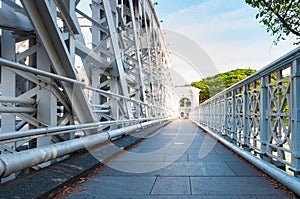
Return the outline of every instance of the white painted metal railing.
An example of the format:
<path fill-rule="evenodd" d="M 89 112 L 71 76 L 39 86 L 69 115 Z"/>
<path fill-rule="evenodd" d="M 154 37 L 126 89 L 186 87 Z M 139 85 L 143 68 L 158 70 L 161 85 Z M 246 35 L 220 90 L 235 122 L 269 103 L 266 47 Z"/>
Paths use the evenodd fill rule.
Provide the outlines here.
<path fill-rule="evenodd" d="M 241 152 L 249 161 L 254 162 L 259 158 L 261 169 L 268 171 L 271 176 L 277 178 L 288 186 L 293 185 L 292 191 L 298 186 L 296 193 L 300 193 L 299 179 L 300 165 L 300 46 L 294 50 L 268 65 L 251 76 L 212 97 L 191 112 L 191 119 L 231 148 L 236 152 Z M 283 175 L 279 175 L 277 170 L 273 170 L 274 166 L 281 169 L 286 173 Z M 296 176 L 291 181 L 289 175 Z"/>

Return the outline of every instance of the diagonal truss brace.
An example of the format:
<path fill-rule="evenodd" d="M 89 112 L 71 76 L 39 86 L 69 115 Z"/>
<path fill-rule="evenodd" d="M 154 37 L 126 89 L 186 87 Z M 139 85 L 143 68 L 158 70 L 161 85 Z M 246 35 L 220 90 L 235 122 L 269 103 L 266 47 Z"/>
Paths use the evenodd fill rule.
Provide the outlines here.
<path fill-rule="evenodd" d="M 56 23 L 54 18 L 51 13 L 51 7 L 47 0 L 21 0 L 23 6 L 27 12 L 30 20 L 42 43 L 43 44 L 55 71 L 57 74 L 68 77 L 74 79 L 78 79 L 76 72 L 72 66 L 69 53 L 65 44 L 61 33 Z M 95 121 L 93 114 L 88 104 L 88 101 L 81 88 L 75 87 L 69 84 L 63 83 L 64 88 L 67 95 L 80 122 L 83 123 L 89 123 Z M 89 132 L 92 133 L 97 133 L 95 132 Z"/>

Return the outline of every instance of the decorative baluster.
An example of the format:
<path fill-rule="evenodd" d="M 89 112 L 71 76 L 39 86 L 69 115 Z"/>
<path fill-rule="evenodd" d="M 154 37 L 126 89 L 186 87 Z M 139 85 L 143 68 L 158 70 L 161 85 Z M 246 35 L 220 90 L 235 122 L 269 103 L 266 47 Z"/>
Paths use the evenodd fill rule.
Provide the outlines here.
<path fill-rule="evenodd" d="M 268 121 L 267 117 L 268 107 L 268 89 L 266 85 L 266 77 L 262 77 L 261 80 L 261 97 L 260 104 L 261 108 L 260 115 L 261 120 L 260 124 L 260 130 L 261 146 L 261 150 L 260 154 L 262 158 L 267 160 L 267 151 L 268 133 Z"/>
<path fill-rule="evenodd" d="M 244 96 L 243 103 L 243 141 L 242 145 L 243 143 L 243 149 L 244 147 L 247 151 L 249 147 L 247 146 L 248 134 L 248 112 L 249 108 L 248 93 L 248 87 L 246 84 L 244 87 L 244 94 L 243 98 Z"/>
<path fill-rule="evenodd" d="M 224 136 L 225 134 L 226 136 L 226 131 L 228 130 L 228 126 L 227 121 L 228 123 L 227 115 L 228 107 L 227 109 L 228 104 L 227 106 L 228 101 L 226 93 L 224 95 L 224 128 L 222 132 Z"/>
<path fill-rule="evenodd" d="M 300 99 L 300 66 L 298 60 L 293 61 L 292 72 L 292 78 L 293 92 L 292 90 L 293 96 L 293 106 L 292 104 L 293 112 L 293 116 L 292 114 L 293 120 L 293 131 L 292 129 L 293 135 L 293 146 L 292 163 L 293 167 L 292 170 L 294 171 L 294 175 L 299 178 L 300 176 Z"/>
<path fill-rule="evenodd" d="M 236 134 L 237 129 L 236 122 L 236 91 L 233 90 L 232 93 L 232 116 L 231 114 L 232 118 L 232 125 L 231 132 L 232 130 L 231 134 L 232 132 L 231 136 L 232 142 L 234 142 L 235 144 L 237 137 L 237 132 Z"/>

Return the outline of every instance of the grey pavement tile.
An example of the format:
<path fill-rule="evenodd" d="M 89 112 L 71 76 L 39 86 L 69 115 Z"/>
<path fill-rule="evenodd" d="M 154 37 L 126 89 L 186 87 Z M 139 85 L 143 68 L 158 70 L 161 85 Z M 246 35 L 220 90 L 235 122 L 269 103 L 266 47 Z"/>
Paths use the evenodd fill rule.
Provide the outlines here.
<path fill-rule="evenodd" d="M 192 195 L 191 194 L 190 199 L 256 199 L 258 198 L 254 195 L 234 195 L 230 194 L 232 195 Z"/>
<path fill-rule="evenodd" d="M 232 153 L 230 150 L 223 146 L 219 144 L 216 144 L 214 148 L 214 150 L 215 150 L 217 154 L 227 154 L 231 155 Z"/>
<path fill-rule="evenodd" d="M 199 153 L 201 146 L 202 145 L 199 145 L 195 146 L 197 145 L 193 145 L 189 147 L 188 150 L 189 151 L 195 151 Z"/>
<path fill-rule="evenodd" d="M 127 162 L 125 166 L 126 169 L 123 171 L 129 171 L 129 173 L 136 174 L 147 175 L 151 175 L 151 171 L 152 172 L 156 170 L 164 167 L 170 164 L 171 163 L 166 162 L 162 161 L 164 162 L 154 161 L 156 162 Z"/>
<path fill-rule="evenodd" d="M 98 199 L 96 198 L 105 199 L 189 199 L 189 196 L 187 196 L 181 195 L 182 196 L 174 195 L 126 195 L 108 194 L 104 194 L 106 195 L 89 196 L 85 199 Z"/>
<path fill-rule="evenodd" d="M 86 189 L 86 193 L 87 191 L 89 195 L 105 195 L 109 193 L 111 194 L 112 193 L 116 195 L 143 195 L 150 194 L 151 189 L 155 181 L 156 177 L 146 176 L 126 176 L 122 177 L 116 176 L 101 176 L 90 180 L 86 182 L 81 186 Z"/>
<path fill-rule="evenodd" d="M 157 152 L 147 153 L 131 153 L 131 152 L 124 154 L 113 162 L 134 162 L 132 163 L 139 162 L 153 162 L 157 161 L 161 162 L 165 160 L 166 154 L 162 153 L 158 151 Z"/>
<path fill-rule="evenodd" d="M 250 194 L 250 195 L 262 193 L 267 194 L 272 194 L 280 196 L 284 193 L 280 190 L 276 189 L 269 183 L 269 181 L 261 177 L 191 177 L 192 194 L 202 194 L 226 195 L 230 194 L 241 195 L 246 195 Z"/>
<path fill-rule="evenodd" d="M 172 141 L 173 139 L 173 137 L 170 137 L 162 136 L 160 137 L 150 138 L 148 139 L 152 141 L 150 142 L 163 142 L 167 143 Z"/>
<path fill-rule="evenodd" d="M 147 199 L 188 199 L 190 198 L 189 195 L 139 195 L 133 194 L 135 195 L 127 194 L 119 194 L 113 193 L 95 194 L 90 194 L 85 192 L 79 193 L 75 192 L 63 198 L 70 199 L 142 199 L 140 198 Z"/>
<path fill-rule="evenodd" d="M 167 176 L 171 177 L 186 176 L 186 177 L 191 176 L 236 176 L 236 175 L 232 170 L 226 163 L 222 162 L 212 162 L 208 163 L 194 162 L 182 162 L 178 161 L 180 162 L 174 162 L 170 164 L 170 165 L 158 170 L 157 170 L 147 174 L 149 175 L 158 176 Z M 165 165 L 163 162 L 155 162 L 157 163 L 153 163 L 153 167 L 161 167 Z"/>
<path fill-rule="evenodd" d="M 165 195 L 165 194 L 163 195 L 151 195 L 146 197 L 146 199 L 148 199 L 148 198 L 150 199 L 154 198 L 152 199 L 189 199 L 189 195 L 171 195 L 173 194 L 169 195 Z"/>
<path fill-rule="evenodd" d="M 137 177 L 146 176 L 156 176 L 154 175 L 149 174 L 152 172 L 148 173 L 136 173 L 125 171 L 117 171 L 112 175 L 110 176 L 120 177 L 124 177 L 129 176 L 127 177 L 134 176 L 139 176 Z"/>
<path fill-rule="evenodd" d="M 163 147 L 159 147 L 153 146 L 155 147 L 148 146 L 150 147 L 143 147 L 139 148 L 141 149 L 139 153 L 145 153 L 160 152 L 161 151 Z"/>
<path fill-rule="evenodd" d="M 136 148 L 131 148 L 129 151 L 131 152 L 138 153 L 142 150 L 138 147 L 134 147 Z"/>
<path fill-rule="evenodd" d="M 187 169 L 190 176 L 236 176 L 234 172 L 232 170 L 226 163 L 222 162 L 217 162 L 189 162 Z"/>
<path fill-rule="evenodd" d="M 195 136 L 194 141 L 198 141 L 196 142 L 199 143 L 203 142 L 206 136 L 206 134 L 201 134 L 197 133 L 196 138 Z"/>
<path fill-rule="evenodd" d="M 156 176 L 152 174 L 153 173 L 151 172 L 155 170 L 153 165 L 158 165 L 155 163 L 161 164 L 165 164 L 165 162 L 124 162 L 124 166 L 120 168 L 115 168 L 114 172 L 108 173 L 110 174 L 105 176 L 121 176 L 119 177 L 128 176 Z M 101 172 L 100 175 L 102 175 Z"/>
<path fill-rule="evenodd" d="M 193 148 L 200 149 L 201 145 L 202 147 L 203 141 L 203 140 L 198 141 L 196 140 L 195 140 L 191 143 L 190 148 Z"/>
<path fill-rule="evenodd" d="M 152 175 L 165 176 L 173 177 L 180 176 L 184 176 L 188 177 L 189 175 L 188 167 L 186 162 L 175 162 L 171 164 L 170 165 L 163 168 L 159 170 L 154 171 L 151 173 Z M 159 164 L 157 167 L 160 166 Z"/>
<path fill-rule="evenodd" d="M 184 153 L 191 155 L 199 155 L 199 153 L 200 147 L 196 149 L 190 149 L 186 150 L 186 152 Z M 212 150 L 209 154 L 217 154 L 216 151 Z"/>
<path fill-rule="evenodd" d="M 253 168 L 245 162 L 241 160 L 239 161 L 226 161 L 226 162 L 229 166 L 234 172 L 237 176 L 261 176 L 261 174 L 257 169 Z"/>
<path fill-rule="evenodd" d="M 157 179 L 151 192 L 151 195 L 156 194 L 180 194 L 189 195 L 190 193 L 190 188 L 189 177 L 157 177 Z"/>
<path fill-rule="evenodd" d="M 159 147 L 157 148 L 163 147 L 171 143 L 173 141 L 171 140 L 152 140 L 150 137 L 150 139 L 143 142 L 138 146 L 142 148 L 145 147 Z"/>
<path fill-rule="evenodd" d="M 167 154 L 165 158 L 165 161 L 171 161 L 175 160 L 175 162 L 187 162 L 188 160 L 188 154 L 184 154 L 180 155 L 172 153 L 173 154 Z"/>
<path fill-rule="evenodd" d="M 109 167 L 105 167 L 98 175 L 105 176 L 110 176 L 114 175 L 114 173 L 118 170 L 113 169 Z"/>
<path fill-rule="evenodd" d="M 193 162 L 217 162 L 238 161 L 240 160 L 236 157 L 232 155 L 224 154 L 225 155 L 216 154 L 212 152 L 209 153 L 209 154 L 202 158 L 199 158 L 199 155 L 188 154 L 188 161 Z"/>
<path fill-rule="evenodd" d="M 296 199 L 300 197 L 284 194 L 280 194 L 282 195 L 278 194 L 277 195 L 273 194 L 267 194 L 265 195 L 261 194 L 257 194 L 257 198 L 260 199 L 278 199 L 276 198 L 280 199 L 278 198 L 283 199 Z"/>
<path fill-rule="evenodd" d="M 107 193 L 105 194 L 93 194 L 89 195 L 84 199 L 137 199 L 144 198 L 144 196 L 140 197 L 142 196 L 132 195 L 112 194 Z"/>

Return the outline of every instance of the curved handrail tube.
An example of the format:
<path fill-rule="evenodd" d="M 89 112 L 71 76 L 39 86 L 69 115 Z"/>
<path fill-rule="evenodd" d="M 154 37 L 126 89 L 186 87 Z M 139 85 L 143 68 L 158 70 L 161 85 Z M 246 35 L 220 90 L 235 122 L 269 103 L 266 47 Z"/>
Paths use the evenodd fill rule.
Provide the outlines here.
<path fill-rule="evenodd" d="M 109 140 L 123 135 L 128 134 L 140 129 L 162 122 L 166 121 L 168 119 L 157 119 L 159 120 L 154 120 L 118 129 L 84 137 L 46 146 L 41 147 L 27 150 L 10 154 L 5 154 L 0 156 L 0 177 L 6 177 L 15 172 L 37 165 L 57 158 L 74 152 L 82 149 L 91 147 L 105 142 Z M 96 124 L 94 124 L 87 124 L 92 126 Z M 46 131 L 44 129 L 40 131 Z"/>

